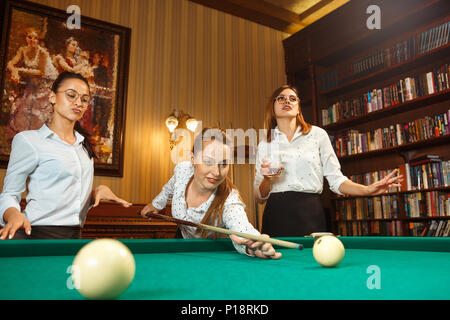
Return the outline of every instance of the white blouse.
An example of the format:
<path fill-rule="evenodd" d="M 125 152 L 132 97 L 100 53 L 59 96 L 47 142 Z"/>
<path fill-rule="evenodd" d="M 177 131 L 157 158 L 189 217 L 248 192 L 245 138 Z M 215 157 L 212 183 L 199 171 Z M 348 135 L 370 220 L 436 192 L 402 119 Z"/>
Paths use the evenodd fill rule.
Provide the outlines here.
<path fill-rule="evenodd" d="M 168 201 L 172 201 L 171 213 L 174 218 L 200 223 L 215 197 L 214 192 L 207 201 L 195 208 L 187 208 L 185 197 L 186 187 L 194 173 L 194 168 L 190 160 L 178 163 L 174 170 L 174 174 L 167 184 L 163 186 L 162 191 L 153 199 L 152 204 L 156 209 L 161 210 L 165 207 Z M 222 224 L 220 227 L 235 231 L 257 235 L 261 235 L 251 224 L 248 220 L 245 210 L 245 205 L 240 198 L 238 190 L 234 189 L 229 195 L 224 204 Z M 179 225 L 183 238 L 197 238 L 201 237 L 196 232 L 196 228 L 191 226 Z M 237 251 L 243 254 L 246 254 L 244 245 L 238 245 L 232 242 Z"/>
<path fill-rule="evenodd" d="M 14 207 L 20 211 L 21 194 L 25 191 L 27 178 L 29 178 L 28 191 L 26 198 L 26 207 L 23 212 L 32 225 L 55 226 L 83 226 L 86 214 L 90 207 L 93 178 L 93 159 L 90 159 L 82 144 L 84 137 L 75 131 L 76 141 L 73 146 L 63 141 L 51 130 L 45 124 L 39 130 L 33 130 L 23 131 L 15 135 L 13 142 L 7 170 L 2 191 L 0 195 L 0 224 L 4 224 L 3 216 L 6 209 Z"/>
<path fill-rule="evenodd" d="M 323 190 L 323 178 L 326 177 L 331 190 L 336 193 L 342 195 L 339 190 L 339 186 L 348 179 L 342 174 L 340 165 L 329 138 L 325 130 L 313 125 L 311 130 L 307 135 L 303 135 L 299 127 L 290 142 L 288 140 L 285 134 L 280 131 L 277 126 L 274 130 L 274 136 L 271 142 L 261 141 L 258 146 L 256 158 L 254 188 L 255 193 L 259 199 L 265 200 L 273 193 L 291 191 L 320 194 Z M 261 197 L 259 187 L 263 179 L 260 170 L 263 158 L 269 159 L 274 156 L 278 156 L 284 169 L 279 177 L 273 180 L 271 192 L 265 198 Z"/>

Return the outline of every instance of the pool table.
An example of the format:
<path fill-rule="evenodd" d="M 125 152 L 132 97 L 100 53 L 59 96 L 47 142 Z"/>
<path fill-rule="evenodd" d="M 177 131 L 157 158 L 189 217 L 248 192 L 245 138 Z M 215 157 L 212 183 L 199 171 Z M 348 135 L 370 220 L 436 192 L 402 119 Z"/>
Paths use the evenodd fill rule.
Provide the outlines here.
<path fill-rule="evenodd" d="M 450 238 L 374 237 L 340 237 L 346 249 L 345 257 L 339 266 L 334 268 L 324 268 L 315 261 L 312 254 L 313 238 L 280 238 L 286 240 L 304 244 L 303 250 L 277 248 L 284 256 L 279 260 L 266 260 L 245 256 L 236 252 L 229 239 L 210 240 L 206 239 L 135 239 L 119 240 L 129 247 L 134 255 L 136 266 L 135 278 L 129 287 L 118 299 L 173 300 L 318 300 L 328 299 L 351 300 L 382 300 L 450 299 Z M 0 300 L 42 299 L 84 299 L 75 289 L 71 289 L 69 268 L 80 248 L 91 240 L 12 240 L 0 242 Z"/>

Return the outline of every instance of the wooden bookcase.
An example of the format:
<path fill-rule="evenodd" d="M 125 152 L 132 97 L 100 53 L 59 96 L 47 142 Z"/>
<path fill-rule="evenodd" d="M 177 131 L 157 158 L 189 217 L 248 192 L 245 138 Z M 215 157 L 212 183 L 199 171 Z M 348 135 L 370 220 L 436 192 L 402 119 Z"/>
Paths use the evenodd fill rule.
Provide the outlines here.
<path fill-rule="evenodd" d="M 416 157 L 429 154 L 439 155 L 442 161 L 450 161 L 450 132 L 448 128 L 450 101 L 450 43 L 450 25 L 442 26 L 450 20 L 450 1 L 440 0 L 359 0 L 351 1 L 337 10 L 283 41 L 288 83 L 298 88 L 300 94 L 302 111 L 307 122 L 324 128 L 335 145 L 343 173 L 348 176 L 398 168 Z M 393 191 L 383 196 L 395 201 L 396 214 L 391 217 L 374 218 L 362 215 L 355 207 L 350 218 L 342 219 L 342 201 L 361 203 L 371 202 L 376 197 L 339 197 L 331 193 L 325 181 L 324 191 L 322 196 L 325 207 L 330 211 L 331 232 L 344 235 L 384 235 L 409 236 L 421 234 L 414 224 L 430 225 L 433 220 L 445 226 L 450 223 L 450 215 L 428 217 L 424 211 L 419 217 L 410 218 L 407 207 L 408 196 L 419 191 Z M 338 138 L 346 137 L 350 130 L 364 134 L 361 138 L 361 149 L 358 153 L 342 152 Z M 369 139 L 368 131 L 373 138 L 375 130 L 388 128 L 392 126 L 394 130 L 391 143 L 384 141 L 382 146 L 375 150 L 368 149 Z M 365 12 L 370 5 L 378 5 L 381 13 L 381 29 L 369 30 L 365 22 L 370 15 Z M 381 89 L 383 106 L 369 112 L 368 101 L 363 98 L 375 89 Z M 439 194 L 448 197 L 450 188 L 443 185 L 421 191 L 426 196 Z M 435 74 L 435 92 L 428 91 L 425 87 L 427 79 L 421 76 L 430 72 Z M 407 97 L 406 82 L 413 78 L 419 94 Z M 405 141 L 400 144 L 394 141 L 399 138 L 395 130 L 397 125 L 401 125 Z M 324 109 L 334 116 L 333 122 L 323 121 Z M 442 116 L 442 122 L 447 121 L 447 125 L 441 125 L 441 131 L 432 130 L 438 123 L 438 116 Z M 412 123 L 416 122 L 417 136 L 405 139 L 408 134 L 413 134 Z M 354 98 L 361 103 L 352 108 L 345 108 L 345 101 L 349 106 Z M 333 106 L 339 102 L 341 106 L 334 109 L 336 113 L 332 114 Z M 409 131 L 405 132 L 403 125 L 409 123 Z M 392 103 L 394 97 L 398 98 L 397 104 Z M 447 64 L 447 70 L 439 69 Z M 401 88 L 404 95 L 401 99 Z"/>

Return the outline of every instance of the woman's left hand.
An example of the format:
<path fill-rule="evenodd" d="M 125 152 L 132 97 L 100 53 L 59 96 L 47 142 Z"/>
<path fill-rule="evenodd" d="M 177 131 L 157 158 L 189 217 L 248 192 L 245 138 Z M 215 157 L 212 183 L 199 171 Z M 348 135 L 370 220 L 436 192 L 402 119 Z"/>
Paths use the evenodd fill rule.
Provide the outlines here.
<path fill-rule="evenodd" d="M 96 188 L 95 189 L 93 193 L 94 205 L 92 206 L 97 207 L 101 200 L 107 200 L 116 202 L 127 208 L 131 206 L 132 204 L 116 196 L 110 189 L 110 188 L 104 185 L 101 185 Z"/>
<path fill-rule="evenodd" d="M 242 238 L 235 235 L 230 235 L 231 240 L 237 244 L 244 245 L 246 246 L 246 251 L 249 255 L 254 256 L 265 259 L 280 259 L 282 255 L 281 253 L 275 251 L 272 244 L 266 242 L 258 241 L 254 241 L 250 239 Z M 270 237 L 266 234 L 263 234 L 262 237 Z"/>
<path fill-rule="evenodd" d="M 374 183 L 368 186 L 367 185 L 368 195 L 374 196 L 372 195 L 379 195 L 388 192 L 389 188 L 396 187 L 400 187 L 403 180 L 403 176 L 399 175 L 394 177 L 395 174 L 398 173 L 398 169 L 396 169 L 389 174 L 381 180 Z"/>

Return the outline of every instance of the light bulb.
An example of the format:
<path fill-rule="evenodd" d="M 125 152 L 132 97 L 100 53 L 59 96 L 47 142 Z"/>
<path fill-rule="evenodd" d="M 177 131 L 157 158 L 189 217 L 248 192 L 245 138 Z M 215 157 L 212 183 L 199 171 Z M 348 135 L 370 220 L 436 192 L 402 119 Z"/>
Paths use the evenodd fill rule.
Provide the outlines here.
<path fill-rule="evenodd" d="M 196 128 L 197 128 L 198 122 L 195 118 L 189 118 L 186 122 L 186 126 L 190 131 L 195 132 Z"/>
<path fill-rule="evenodd" d="M 166 120 L 165 124 L 169 130 L 169 132 L 173 133 L 175 129 L 178 125 L 178 122 L 177 118 L 173 116 L 169 116 Z"/>

